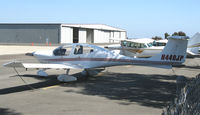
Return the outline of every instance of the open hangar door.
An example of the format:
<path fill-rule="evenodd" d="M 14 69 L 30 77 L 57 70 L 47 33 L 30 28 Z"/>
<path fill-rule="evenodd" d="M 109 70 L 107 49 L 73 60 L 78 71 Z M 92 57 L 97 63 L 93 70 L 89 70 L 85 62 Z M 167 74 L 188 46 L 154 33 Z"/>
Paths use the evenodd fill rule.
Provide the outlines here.
<path fill-rule="evenodd" d="M 73 43 L 79 43 L 79 28 L 73 28 Z"/>
<path fill-rule="evenodd" d="M 93 29 L 87 29 L 86 32 L 87 32 L 86 37 L 86 43 L 94 43 L 94 33 Z"/>

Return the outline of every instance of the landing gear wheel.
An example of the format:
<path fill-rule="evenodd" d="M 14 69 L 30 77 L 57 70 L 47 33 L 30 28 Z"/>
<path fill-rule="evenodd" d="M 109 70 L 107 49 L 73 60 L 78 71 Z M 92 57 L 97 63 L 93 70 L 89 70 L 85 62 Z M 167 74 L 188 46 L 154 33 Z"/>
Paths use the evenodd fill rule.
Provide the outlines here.
<path fill-rule="evenodd" d="M 47 77 L 49 75 L 43 70 L 39 70 L 37 73 L 37 75 L 44 77 Z"/>
<path fill-rule="evenodd" d="M 89 76 L 89 74 L 88 70 L 84 69 L 81 73 L 81 75 L 85 77 Z"/>
<path fill-rule="evenodd" d="M 63 82 L 68 82 L 77 81 L 77 78 L 73 76 L 65 75 L 59 75 L 57 78 L 58 81 Z"/>

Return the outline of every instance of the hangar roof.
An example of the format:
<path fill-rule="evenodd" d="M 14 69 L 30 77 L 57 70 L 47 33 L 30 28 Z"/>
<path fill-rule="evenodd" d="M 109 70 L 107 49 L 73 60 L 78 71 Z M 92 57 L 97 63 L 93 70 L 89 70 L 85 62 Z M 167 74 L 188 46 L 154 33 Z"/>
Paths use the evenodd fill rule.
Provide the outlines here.
<path fill-rule="evenodd" d="M 125 31 L 123 32 L 127 31 L 119 28 L 118 28 L 110 26 L 103 24 L 62 24 L 62 26 L 72 27 L 85 28 L 96 29 L 107 30 L 120 31 Z"/>
<path fill-rule="evenodd" d="M 72 24 L 58 23 L 0 23 L 0 25 L 60 25 L 64 27 L 66 26 L 67 27 L 73 27 L 82 28 L 97 29 L 106 30 L 121 31 L 126 32 L 126 30 L 118 28 L 103 24 Z"/>

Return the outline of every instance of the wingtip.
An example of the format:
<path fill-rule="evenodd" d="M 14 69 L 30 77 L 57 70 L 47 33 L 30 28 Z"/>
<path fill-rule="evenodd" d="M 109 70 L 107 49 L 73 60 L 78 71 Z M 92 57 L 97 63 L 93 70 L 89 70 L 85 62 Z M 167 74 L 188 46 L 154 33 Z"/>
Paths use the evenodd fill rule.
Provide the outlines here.
<path fill-rule="evenodd" d="M 21 62 L 17 61 L 13 61 L 11 62 L 10 62 L 3 64 L 3 67 L 24 67 Z"/>

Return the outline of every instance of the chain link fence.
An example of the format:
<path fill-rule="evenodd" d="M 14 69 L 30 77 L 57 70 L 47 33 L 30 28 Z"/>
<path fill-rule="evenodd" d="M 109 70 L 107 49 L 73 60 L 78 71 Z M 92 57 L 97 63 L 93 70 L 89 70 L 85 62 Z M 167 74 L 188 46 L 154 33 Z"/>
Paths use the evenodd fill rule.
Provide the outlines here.
<path fill-rule="evenodd" d="M 163 111 L 162 115 L 200 115 L 200 74 L 197 76 L 187 83 L 186 83 L 185 87 L 181 88 L 180 91 L 177 91 L 177 98 L 174 99 L 174 102 L 170 103 Z M 178 88 L 176 89 L 179 90 Z M 178 85 L 176 86 L 178 87 Z"/>

